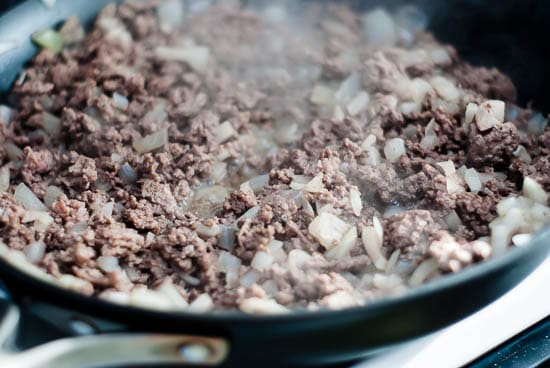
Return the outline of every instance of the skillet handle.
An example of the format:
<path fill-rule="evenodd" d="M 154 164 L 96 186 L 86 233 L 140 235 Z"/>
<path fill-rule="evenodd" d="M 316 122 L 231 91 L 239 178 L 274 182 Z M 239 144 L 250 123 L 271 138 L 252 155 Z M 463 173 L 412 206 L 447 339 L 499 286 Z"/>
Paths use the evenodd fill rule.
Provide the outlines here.
<path fill-rule="evenodd" d="M 16 332 L 19 322 L 19 310 L 14 304 L 8 304 L 0 321 L 0 368 L 62 368 L 112 366 L 128 366 L 148 364 L 152 365 L 165 364 L 215 366 L 223 362 L 229 353 L 229 344 L 223 338 L 186 335 L 115 333 L 65 338 L 47 343 L 22 352 L 15 352 L 9 349 Z"/>

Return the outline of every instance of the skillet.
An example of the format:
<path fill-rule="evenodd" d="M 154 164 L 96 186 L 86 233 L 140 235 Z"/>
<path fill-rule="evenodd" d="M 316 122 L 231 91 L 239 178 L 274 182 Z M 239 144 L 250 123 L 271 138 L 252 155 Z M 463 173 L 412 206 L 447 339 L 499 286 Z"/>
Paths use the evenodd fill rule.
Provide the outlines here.
<path fill-rule="evenodd" d="M 339 311 L 299 312 L 283 316 L 252 316 L 239 313 L 195 314 L 157 311 L 117 305 L 62 289 L 29 276 L 0 258 L 0 277 L 11 295 L 13 302 L 4 306 L 4 321 L 0 328 L 0 346 L 7 345 L 20 317 L 20 310 L 38 315 L 71 335 L 84 335 L 51 342 L 24 352 L 0 354 L 0 367 L 66 367 L 115 364 L 190 364 L 236 366 L 285 366 L 329 364 L 361 358 L 397 343 L 428 333 L 453 323 L 490 303 L 520 282 L 547 257 L 550 246 L 550 228 L 546 227 L 527 245 L 453 275 L 446 276 L 414 290 L 403 296 L 374 302 L 366 306 Z M 39 0 L 27 0 L 0 17 L 0 40 L 17 40 L 18 48 L 0 55 L 0 92 L 7 92 L 24 63 L 37 51 L 30 41 L 30 35 L 37 30 L 55 26 L 70 15 L 77 15 L 84 22 L 90 22 L 101 7 L 110 1 L 58 0 L 53 8 L 47 10 Z M 538 87 L 521 79 L 520 92 L 538 93 Z M 535 94 L 536 101 L 544 101 L 541 94 Z M 435 17 L 435 23 L 445 23 L 441 18 Z M 446 9 L 444 14 L 455 14 Z"/>

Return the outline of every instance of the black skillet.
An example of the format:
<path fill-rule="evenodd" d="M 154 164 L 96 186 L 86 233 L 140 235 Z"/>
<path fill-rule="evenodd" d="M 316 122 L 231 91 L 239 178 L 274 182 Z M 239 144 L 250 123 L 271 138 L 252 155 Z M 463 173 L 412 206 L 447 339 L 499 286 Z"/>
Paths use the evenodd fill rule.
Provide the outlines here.
<path fill-rule="evenodd" d="M 76 367 L 122 363 L 132 366 L 138 363 L 212 364 L 221 363 L 226 366 L 291 366 L 335 363 L 361 358 L 392 345 L 433 331 L 453 323 L 490 303 L 520 282 L 547 257 L 550 246 L 550 228 L 545 228 L 526 246 L 512 250 L 501 256 L 456 274 L 445 277 L 423 286 L 402 297 L 379 301 L 360 308 L 312 313 L 301 312 L 284 316 L 251 316 L 237 313 L 192 315 L 188 313 L 160 312 L 112 304 L 56 287 L 29 276 L 0 259 L 0 277 L 13 297 L 14 303 L 5 307 L 4 322 L 0 327 L 0 347 L 7 345 L 9 335 L 17 324 L 20 310 L 42 317 L 68 334 L 89 334 L 51 342 L 22 353 L 8 355 L 0 353 L 0 367 Z M 491 65 L 498 64 L 511 74 L 519 85 L 521 99 L 531 93 L 540 107 L 545 108 L 544 70 L 529 72 L 517 66 L 525 64 L 524 56 L 501 58 L 509 51 L 505 48 L 487 56 L 483 38 L 497 50 L 493 35 L 505 34 L 497 26 L 514 13 L 515 23 L 504 22 L 510 38 L 500 39 L 500 43 L 517 41 L 513 46 L 539 58 L 547 55 L 547 48 L 535 46 L 518 17 L 531 12 L 530 1 L 499 2 L 506 11 L 495 11 L 495 2 L 466 0 L 446 2 L 443 8 L 441 2 L 419 1 L 432 16 L 432 29 L 446 41 L 455 40 L 462 53 Z M 108 0 L 58 0 L 53 8 L 48 11 L 39 0 L 27 0 L 0 17 L 0 40 L 17 40 L 18 48 L 0 56 L 0 91 L 6 94 L 24 63 L 37 51 L 28 39 L 34 31 L 54 26 L 70 15 L 77 15 L 87 23 Z M 513 6 L 528 7 L 529 11 L 522 13 Z M 394 5 L 399 1 L 377 2 Z M 480 52 L 475 52 L 471 45 L 479 47 Z M 476 37 L 474 41 L 468 40 L 468 35 Z M 354 1 L 356 6 L 365 2 Z"/>

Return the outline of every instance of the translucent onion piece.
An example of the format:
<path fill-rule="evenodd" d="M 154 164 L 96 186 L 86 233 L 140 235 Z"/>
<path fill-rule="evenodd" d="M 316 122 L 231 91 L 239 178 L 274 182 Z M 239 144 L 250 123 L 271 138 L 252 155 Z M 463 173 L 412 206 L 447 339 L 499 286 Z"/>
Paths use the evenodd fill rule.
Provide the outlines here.
<path fill-rule="evenodd" d="M 182 0 L 165 0 L 160 2 L 157 8 L 157 13 L 161 29 L 163 32 L 168 33 L 179 27 L 182 23 L 184 15 L 184 5 Z"/>
<path fill-rule="evenodd" d="M 61 130 L 61 119 L 52 114 L 48 112 L 43 112 L 42 115 L 43 123 L 43 127 L 46 132 L 51 135 L 56 135 L 57 133 L 58 135 Z"/>
<path fill-rule="evenodd" d="M 400 138 L 394 138 L 387 141 L 384 148 L 384 153 L 387 160 L 393 163 L 398 161 L 401 156 L 406 154 L 405 146 L 404 144 L 404 140 Z"/>
<path fill-rule="evenodd" d="M 343 221 L 335 215 L 325 212 L 323 212 L 312 220 L 308 227 L 309 232 L 321 245 L 327 249 L 335 247 L 341 240 L 344 235 L 349 229 L 350 225 Z"/>
<path fill-rule="evenodd" d="M 27 210 L 43 211 L 47 212 L 48 208 L 44 204 L 24 183 L 20 183 L 16 188 L 14 194 L 15 199 L 23 205 Z"/>
<path fill-rule="evenodd" d="M 264 299 L 256 297 L 252 297 L 243 300 L 240 304 L 239 307 L 240 310 L 246 313 L 255 314 L 285 314 L 289 312 L 287 308 L 279 304 L 275 300 L 269 299 Z"/>
<path fill-rule="evenodd" d="M 549 195 L 550 194 L 546 193 L 541 184 L 538 183 L 533 179 L 529 177 L 525 177 L 523 183 L 523 187 L 522 191 L 524 196 L 531 199 L 536 202 L 546 205 L 548 201 Z"/>
<path fill-rule="evenodd" d="M 464 179 L 466 183 L 472 192 L 477 193 L 482 188 L 482 184 L 478 174 L 476 170 L 471 168 L 470 169 L 466 169 L 464 175 Z"/>
<path fill-rule="evenodd" d="M 233 127 L 230 121 L 226 121 L 222 123 L 216 128 L 216 129 L 214 133 L 215 135 L 216 141 L 220 144 L 225 142 L 231 138 L 237 135 L 237 133 Z"/>
<path fill-rule="evenodd" d="M 97 260 L 98 267 L 103 271 L 107 273 L 110 273 L 115 271 L 119 269 L 119 263 L 118 258 L 117 258 L 113 256 L 99 256 Z"/>
<path fill-rule="evenodd" d="M 3 123 L 4 126 L 8 126 L 10 122 L 12 114 L 13 114 L 13 109 L 6 105 L 0 105 L 0 123 Z M 0 56 L 1 54 L 1 48 L 0 50 Z"/>
<path fill-rule="evenodd" d="M 351 188 L 350 191 L 350 204 L 354 215 L 359 216 L 361 215 L 362 208 L 363 206 L 361 198 L 361 194 L 359 190 L 355 188 Z"/>
<path fill-rule="evenodd" d="M 353 73 L 341 83 L 339 87 L 334 96 L 337 101 L 342 104 L 346 104 L 352 100 L 360 92 L 361 82 L 358 73 Z"/>
<path fill-rule="evenodd" d="M 177 61 L 184 62 L 197 72 L 206 72 L 210 58 L 210 50 L 208 47 L 198 46 L 188 46 L 179 48 L 166 46 L 160 46 L 155 49 L 155 54 L 159 59 L 167 61 Z"/>
<path fill-rule="evenodd" d="M 466 126 L 472 122 L 478 110 L 478 105 L 474 103 L 468 103 L 465 113 L 465 118 L 464 122 Z"/>
<path fill-rule="evenodd" d="M 162 129 L 157 132 L 153 133 L 133 142 L 133 146 L 135 150 L 139 153 L 145 153 L 150 152 L 162 147 L 168 143 L 168 134 L 167 129 Z"/>
<path fill-rule="evenodd" d="M 45 254 L 46 246 L 43 242 L 34 242 L 24 247 L 24 252 L 26 256 L 29 261 L 30 262 L 35 264 L 39 262 Z"/>
<path fill-rule="evenodd" d="M 273 257 L 269 254 L 265 252 L 261 251 L 257 251 L 255 255 L 251 262 L 251 266 L 258 271 L 261 272 L 268 270 L 271 266 L 273 262 Z"/>
<path fill-rule="evenodd" d="M 8 191 L 10 183 L 10 170 L 8 166 L 3 166 L 0 170 L 0 192 L 4 192 Z"/>
<path fill-rule="evenodd" d="M 12 143 L 4 143 L 4 148 L 9 159 L 13 162 L 21 161 L 23 157 L 23 152 L 19 147 Z"/>
<path fill-rule="evenodd" d="M 384 270 L 386 266 L 387 261 L 385 257 L 382 252 L 380 245 L 380 241 L 378 237 L 378 232 L 376 231 L 374 226 L 363 226 L 362 231 L 362 239 L 363 245 L 367 254 L 372 260 L 375 266 L 380 270 Z"/>
<path fill-rule="evenodd" d="M 310 97 L 310 101 L 314 104 L 319 105 L 333 105 L 335 102 L 334 91 L 328 87 L 323 85 L 318 84 L 313 87 L 313 89 Z"/>
<path fill-rule="evenodd" d="M 363 18 L 363 30 L 367 44 L 373 47 L 381 47 L 392 46 L 397 42 L 398 36 L 396 26 L 393 19 L 386 11 L 380 8 L 377 8 L 370 12 L 365 14 Z"/>
<path fill-rule="evenodd" d="M 503 101 L 495 100 L 488 100 L 481 104 L 478 109 L 475 116 L 476 123 L 480 131 L 485 131 L 491 128 L 496 125 L 504 123 L 505 111 L 505 104 Z"/>
<path fill-rule="evenodd" d="M 220 270 L 226 274 L 226 281 L 229 286 L 234 285 L 237 280 L 238 282 L 239 273 L 239 269 L 241 265 L 241 260 L 228 252 L 222 251 L 219 256 Z"/>
<path fill-rule="evenodd" d="M 409 284 L 413 287 L 419 286 L 434 272 L 438 269 L 438 264 L 435 259 L 431 258 L 422 262 L 414 271 L 409 280 Z"/>
<path fill-rule="evenodd" d="M 138 175 L 134 168 L 128 163 L 126 161 L 120 168 L 119 172 L 119 176 L 124 183 L 126 184 L 130 184 L 136 182 L 138 179 Z"/>
<path fill-rule="evenodd" d="M 128 107 L 129 103 L 128 98 L 116 92 L 114 92 L 112 97 L 114 106 L 118 109 L 125 111 Z"/>
<path fill-rule="evenodd" d="M 351 116 L 355 116 L 365 111 L 369 103 L 370 99 L 369 95 L 366 91 L 362 91 L 352 99 L 347 106 L 347 110 L 348 112 Z"/>
<path fill-rule="evenodd" d="M 48 49 L 55 53 L 59 53 L 63 49 L 63 45 L 64 41 L 60 33 L 52 29 L 45 29 L 32 34 L 32 40 L 40 47 L 44 49 Z"/>
<path fill-rule="evenodd" d="M 357 228 L 353 225 L 344 235 L 338 245 L 332 248 L 325 253 L 325 256 L 329 259 L 340 260 L 348 256 L 351 250 L 356 245 L 357 239 Z"/>
<path fill-rule="evenodd" d="M 460 92 L 452 81 L 444 77 L 440 76 L 436 76 L 431 79 L 430 82 L 432 86 L 438 94 L 440 96 L 447 101 L 457 101 L 460 97 Z"/>

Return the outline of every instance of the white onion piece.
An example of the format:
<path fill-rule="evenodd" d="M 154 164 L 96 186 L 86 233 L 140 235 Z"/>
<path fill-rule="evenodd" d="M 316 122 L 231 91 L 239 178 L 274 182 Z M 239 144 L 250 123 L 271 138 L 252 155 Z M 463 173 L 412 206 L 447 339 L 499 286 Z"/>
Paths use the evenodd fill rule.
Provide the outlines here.
<path fill-rule="evenodd" d="M 50 224 L 54 222 L 54 219 L 47 212 L 43 211 L 27 210 L 29 211 L 26 211 L 22 220 L 23 223 L 35 222 L 35 228 L 37 224 L 42 224 L 41 228 L 46 229 Z"/>
<path fill-rule="evenodd" d="M 546 193 L 542 186 L 533 179 L 529 177 L 525 177 L 523 183 L 523 187 L 522 191 L 524 196 L 531 199 L 536 202 L 546 205 L 548 201 L 549 195 L 550 194 Z"/>
<path fill-rule="evenodd" d="M 211 310 L 214 308 L 214 304 L 212 299 L 211 298 L 208 294 L 204 293 L 204 294 L 199 295 L 194 301 L 190 303 L 188 308 L 185 310 L 192 312 L 206 312 Z"/>
<path fill-rule="evenodd" d="M 519 158 L 525 162 L 525 163 L 529 164 L 532 162 L 532 158 L 525 147 L 519 144 L 515 151 L 514 149 L 513 155 Z"/>
<path fill-rule="evenodd" d="M 271 255 L 267 253 L 262 251 L 258 251 L 255 255 L 251 262 L 251 266 L 258 271 L 261 272 L 268 270 L 272 265 L 274 259 Z"/>
<path fill-rule="evenodd" d="M 107 273 L 110 273 L 120 269 L 119 264 L 118 258 L 117 258 L 113 256 L 99 256 L 97 260 L 98 267 L 103 271 Z"/>
<path fill-rule="evenodd" d="M 30 262 L 35 264 L 39 262 L 45 254 L 46 246 L 43 242 L 34 242 L 24 247 L 24 252 L 26 256 L 29 261 Z"/>
<path fill-rule="evenodd" d="M 118 109 L 123 111 L 127 110 L 129 103 L 128 98 L 116 92 L 114 92 L 112 96 L 114 106 Z"/>
<path fill-rule="evenodd" d="M 120 166 L 119 175 L 122 181 L 126 184 L 130 184 L 136 182 L 138 179 L 138 175 L 134 168 L 128 163 L 127 162 Z"/>
<path fill-rule="evenodd" d="M 485 131 L 492 128 L 493 126 L 501 124 L 504 122 L 505 112 L 505 104 L 503 101 L 495 100 L 488 100 L 481 104 L 478 109 L 475 116 L 476 123 L 480 131 Z"/>
<path fill-rule="evenodd" d="M 474 103 L 468 103 L 467 107 L 466 105 L 465 117 L 464 122 L 466 126 L 472 122 L 473 122 L 475 116 L 478 110 L 478 105 Z"/>
<path fill-rule="evenodd" d="M 357 230 L 355 226 L 352 226 L 344 235 L 338 245 L 330 249 L 325 253 L 325 257 L 329 259 L 340 260 L 348 256 L 351 250 L 356 245 L 357 237 Z"/>
<path fill-rule="evenodd" d="M 366 13 L 363 17 L 363 31 L 368 45 L 374 47 L 386 47 L 395 45 L 398 39 L 397 28 L 391 16 L 384 10 L 380 8 L 377 8 L 370 12 Z"/>
<path fill-rule="evenodd" d="M 296 273 L 302 270 L 303 266 L 312 258 L 310 254 L 300 249 L 294 249 L 289 252 L 288 257 L 288 263 L 289 269 L 292 273 Z"/>
<path fill-rule="evenodd" d="M 427 149 L 433 149 L 439 144 L 436 132 L 435 131 L 435 123 L 436 125 L 435 119 L 431 119 L 431 120 L 427 125 L 425 129 L 425 133 L 420 143 L 421 146 Z"/>
<path fill-rule="evenodd" d="M 213 183 L 219 183 L 223 181 L 226 178 L 227 174 L 227 164 L 223 162 L 215 162 L 211 167 L 210 178 Z"/>
<path fill-rule="evenodd" d="M 157 13 L 161 30 L 165 33 L 168 33 L 178 28 L 182 23 L 184 15 L 184 5 L 182 0 L 162 0 L 157 7 Z"/>
<path fill-rule="evenodd" d="M 234 247 L 234 245 L 236 237 L 236 229 L 232 226 L 221 225 L 221 230 L 218 245 L 222 248 L 226 249 L 227 250 L 232 250 Z"/>
<path fill-rule="evenodd" d="M 368 155 L 367 160 L 367 164 L 371 166 L 377 166 L 381 164 L 381 155 L 377 148 L 373 146 L 369 147 L 366 149 Z"/>
<path fill-rule="evenodd" d="M 382 252 L 380 245 L 380 240 L 378 236 L 378 233 L 374 226 L 363 226 L 362 231 L 362 239 L 363 245 L 368 256 L 369 256 L 378 270 L 384 270 L 386 266 L 387 262 L 385 257 Z"/>
<path fill-rule="evenodd" d="M 261 284 L 262 289 L 265 291 L 268 296 L 273 296 L 278 292 L 278 288 L 276 282 L 273 280 L 268 280 Z"/>
<path fill-rule="evenodd" d="M 10 183 L 10 170 L 8 166 L 3 166 L 0 170 L 0 192 L 4 192 L 8 191 Z"/>
<path fill-rule="evenodd" d="M 321 245 L 327 249 L 333 248 L 335 246 L 339 243 L 344 235 L 349 229 L 350 225 L 343 221 L 335 215 L 325 212 L 323 212 L 312 220 L 308 227 L 309 232 Z"/>
<path fill-rule="evenodd" d="M 395 249 L 397 250 L 393 251 L 387 262 L 385 270 L 386 274 L 388 274 L 394 272 L 395 267 L 399 259 L 400 253 L 401 255 L 401 250 L 399 249 Z"/>
<path fill-rule="evenodd" d="M 174 307 L 185 308 L 189 305 L 183 297 L 175 286 L 170 279 L 165 279 L 156 289 L 157 292 L 163 295 L 171 301 Z"/>
<path fill-rule="evenodd" d="M 402 114 L 406 115 L 410 115 L 414 113 L 420 113 L 422 110 L 422 106 L 420 103 L 416 102 L 405 102 L 400 105 L 400 110 Z"/>
<path fill-rule="evenodd" d="M 381 249 L 383 242 L 383 227 L 380 221 L 377 216 L 373 216 L 373 226 L 376 233 L 378 244 L 378 245 Z"/>
<path fill-rule="evenodd" d="M 452 60 L 448 52 L 443 48 L 436 48 L 430 51 L 431 60 L 437 65 L 448 65 L 452 63 Z"/>
<path fill-rule="evenodd" d="M 1 105 L 0 103 L 0 123 L 3 123 L 4 126 L 8 126 L 10 122 L 12 114 L 13 114 L 13 109 L 6 105 Z M 0 53 L 1 55 L 1 51 L 0 49 Z"/>
<path fill-rule="evenodd" d="M 238 281 L 239 275 L 239 269 L 241 265 L 241 260 L 228 252 L 222 251 L 219 257 L 220 268 L 226 275 L 226 281 L 229 286 L 234 285 Z"/>
<path fill-rule="evenodd" d="M 532 134 L 537 135 L 541 134 L 545 131 L 544 130 L 548 123 L 548 119 L 547 119 L 540 113 L 536 113 L 531 117 L 527 123 L 527 131 Z"/>
<path fill-rule="evenodd" d="M 447 225 L 449 230 L 453 232 L 457 231 L 462 224 L 462 222 L 456 211 L 452 210 L 448 215 L 444 217 L 445 222 Z"/>
<path fill-rule="evenodd" d="M 325 189 L 323 182 L 323 174 L 319 173 L 310 181 L 304 186 L 303 190 L 307 192 L 314 193 L 318 193 L 324 191 Z"/>
<path fill-rule="evenodd" d="M 19 147 L 12 143 L 4 143 L 4 148 L 9 159 L 13 162 L 21 161 L 23 158 L 23 152 Z"/>
<path fill-rule="evenodd" d="M 396 11 L 394 16 L 395 20 L 399 26 L 410 32 L 415 33 L 423 31 L 427 28 L 428 22 L 428 18 L 426 14 L 421 9 L 416 6 L 412 5 L 406 5 L 401 7 Z"/>
<path fill-rule="evenodd" d="M 42 114 L 43 123 L 43 127 L 46 132 L 51 135 L 54 135 L 58 134 L 61 130 L 61 119 L 54 115 L 48 112 L 44 111 Z"/>
<path fill-rule="evenodd" d="M 525 234 L 517 234 L 513 236 L 512 237 L 512 243 L 517 246 L 523 246 L 529 243 L 529 242 L 532 238 L 532 235 L 527 233 Z"/>
<path fill-rule="evenodd" d="M 401 285 L 402 281 L 400 277 L 399 276 L 395 274 L 387 275 L 376 273 L 373 278 L 372 281 L 373 286 L 379 289 L 392 289 L 397 287 Z"/>
<path fill-rule="evenodd" d="M 313 87 L 310 99 L 311 102 L 316 105 L 334 105 L 335 101 L 334 91 L 328 87 L 323 85 L 318 84 Z"/>
<path fill-rule="evenodd" d="M 476 170 L 471 168 L 470 169 L 466 169 L 464 175 L 464 179 L 466 183 L 472 192 L 477 193 L 482 188 L 482 184 L 478 174 Z"/>
<path fill-rule="evenodd" d="M 440 96 L 447 101 L 457 101 L 460 97 L 460 92 L 452 81 L 444 77 L 440 76 L 436 76 L 431 79 L 430 82 L 432 86 L 438 94 Z"/>
<path fill-rule="evenodd" d="M 95 210 L 95 214 L 99 216 L 110 217 L 112 216 L 113 211 L 115 203 L 113 201 L 109 201 L 111 202 L 108 202 L 102 206 L 96 211 Z"/>
<path fill-rule="evenodd" d="M 350 205 L 355 216 L 360 216 L 363 206 L 361 198 L 361 194 L 359 190 L 354 187 L 350 189 L 349 197 L 350 195 Z"/>
<path fill-rule="evenodd" d="M 28 210 L 43 211 L 47 213 L 48 209 L 40 199 L 33 193 L 31 189 L 27 187 L 24 183 L 20 183 L 16 188 L 14 194 L 15 199 L 19 202 Z"/>
<path fill-rule="evenodd" d="M 214 237 L 215 237 L 221 234 L 222 230 L 222 229 L 219 225 L 209 226 L 200 223 L 196 226 L 196 230 L 199 235 L 207 238 Z"/>
<path fill-rule="evenodd" d="M 206 72 L 210 58 L 210 50 L 208 47 L 200 46 L 193 46 L 189 46 L 177 48 L 178 47 L 160 46 L 155 49 L 155 54 L 159 59 L 167 61 L 177 61 L 184 62 L 197 72 Z"/>
<path fill-rule="evenodd" d="M 453 161 L 449 160 L 445 161 L 439 162 L 437 164 L 444 172 L 445 176 L 449 177 L 450 176 L 456 172 L 455 166 Z"/>
<path fill-rule="evenodd" d="M 246 273 L 240 278 L 240 285 L 244 287 L 249 287 L 256 283 L 259 279 L 260 276 L 258 272 L 254 270 L 251 270 Z"/>
<path fill-rule="evenodd" d="M 233 127 L 230 121 L 225 121 L 219 125 L 214 132 L 216 140 L 219 144 L 221 144 L 225 142 L 231 138 L 237 135 L 236 131 Z"/>
<path fill-rule="evenodd" d="M 424 261 L 415 269 L 413 273 L 409 279 L 409 284 L 413 287 L 419 286 L 434 272 L 438 269 L 438 264 L 436 260 L 432 258 Z"/>
<path fill-rule="evenodd" d="M 275 140 L 280 144 L 287 144 L 296 141 L 299 137 L 299 128 L 298 124 L 289 122 L 284 122 L 279 124 L 275 130 L 274 135 Z"/>
<path fill-rule="evenodd" d="M 235 221 L 235 223 L 239 223 L 239 222 L 244 220 L 253 219 L 257 214 L 260 209 L 260 207 L 258 206 L 254 206 L 248 210 Z"/>
<path fill-rule="evenodd" d="M 384 153 L 387 160 L 393 163 L 398 161 L 401 156 L 406 154 L 405 146 L 404 144 L 404 140 L 400 138 L 394 138 L 387 141 L 384 148 Z"/>
<path fill-rule="evenodd" d="M 168 143 L 168 134 L 167 129 L 161 129 L 159 131 L 146 136 L 133 142 L 133 146 L 135 150 L 139 153 L 145 153 L 150 152 L 162 147 Z"/>
<path fill-rule="evenodd" d="M 240 304 L 239 307 L 240 310 L 246 313 L 255 314 L 285 314 L 289 312 L 287 308 L 279 304 L 275 301 L 271 299 L 264 299 L 256 297 L 252 297 L 243 300 Z"/>
<path fill-rule="evenodd" d="M 361 83 L 360 79 L 359 74 L 354 72 L 343 81 L 334 95 L 335 99 L 341 104 L 346 104 L 350 102 L 355 96 L 357 96 L 360 91 Z"/>
<path fill-rule="evenodd" d="M 266 175 L 260 175 L 253 178 L 248 181 L 248 183 L 251 189 L 256 193 L 261 191 L 264 187 L 268 185 L 269 181 L 269 175 L 265 174 Z"/>
<path fill-rule="evenodd" d="M 362 91 L 354 97 L 349 103 L 347 106 L 347 110 L 348 112 L 351 116 L 355 116 L 365 111 L 369 103 L 370 99 L 369 95 L 366 91 Z"/>
<path fill-rule="evenodd" d="M 361 146 L 361 147 L 363 150 L 367 150 L 370 146 L 371 147 L 375 145 L 377 139 L 375 138 L 377 137 L 372 134 L 369 134 L 362 143 Z"/>

